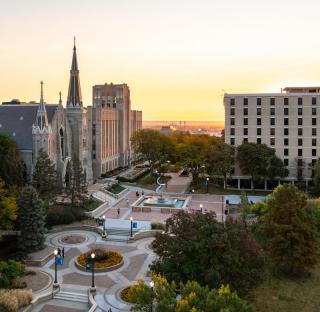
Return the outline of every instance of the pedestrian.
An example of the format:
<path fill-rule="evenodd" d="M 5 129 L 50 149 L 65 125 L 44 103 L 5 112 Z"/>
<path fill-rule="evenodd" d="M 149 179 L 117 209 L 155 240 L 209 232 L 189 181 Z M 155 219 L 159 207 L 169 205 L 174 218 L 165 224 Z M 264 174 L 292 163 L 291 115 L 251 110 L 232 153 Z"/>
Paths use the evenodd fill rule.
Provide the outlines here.
<path fill-rule="evenodd" d="M 144 196 L 144 192 L 143 189 L 141 194 L 143 195 L 141 196 Z"/>
<path fill-rule="evenodd" d="M 64 260 L 65 254 L 65 250 L 63 246 L 62 251 L 62 257 Z"/>
<path fill-rule="evenodd" d="M 120 214 L 120 207 L 118 207 L 117 210 L 118 218 Z"/>
<path fill-rule="evenodd" d="M 136 191 L 136 196 L 139 197 L 139 193 L 140 192 Z"/>
<path fill-rule="evenodd" d="M 126 198 L 126 204 L 128 208 L 129 206 L 129 200 L 130 199 Z"/>

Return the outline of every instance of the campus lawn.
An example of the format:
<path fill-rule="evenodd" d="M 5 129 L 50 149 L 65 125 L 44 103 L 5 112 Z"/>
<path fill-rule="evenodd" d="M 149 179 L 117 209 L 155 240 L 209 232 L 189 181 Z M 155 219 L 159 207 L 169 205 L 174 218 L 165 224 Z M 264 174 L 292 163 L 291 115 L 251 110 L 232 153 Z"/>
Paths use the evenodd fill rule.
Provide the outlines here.
<path fill-rule="evenodd" d="M 276 278 L 272 277 L 260 285 L 252 294 L 252 300 L 256 308 L 256 312 L 316 312 L 320 311 L 320 262 L 315 268 L 309 278 L 301 279 Z"/>

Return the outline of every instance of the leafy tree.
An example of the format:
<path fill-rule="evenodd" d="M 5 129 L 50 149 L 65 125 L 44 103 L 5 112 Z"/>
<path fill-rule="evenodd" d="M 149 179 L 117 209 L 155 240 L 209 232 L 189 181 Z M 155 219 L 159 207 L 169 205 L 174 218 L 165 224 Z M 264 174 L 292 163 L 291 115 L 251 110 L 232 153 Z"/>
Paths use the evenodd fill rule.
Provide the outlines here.
<path fill-rule="evenodd" d="M 14 226 L 14 222 L 17 218 L 17 207 L 16 198 L 8 191 L 10 190 L 5 189 L 5 183 L 4 181 L 0 179 L 0 230 L 12 230 Z"/>
<path fill-rule="evenodd" d="M 314 172 L 313 179 L 314 193 L 318 195 L 320 194 L 320 160 L 318 159 L 314 165 L 313 168 Z"/>
<path fill-rule="evenodd" d="M 227 183 L 227 179 L 231 174 L 234 166 L 235 160 L 235 148 L 223 142 L 222 143 L 212 146 L 209 151 L 207 158 L 207 166 L 208 164 L 210 174 L 215 175 L 222 176 L 224 181 L 224 189 L 226 189 Z"/>
<path fill-rule="evenodd" d="M 143 129 L 136 132 L 133 136 L 131 140 L 133 148 L 136 154 L 140 154 L 144 160 L 148 161 L 151 169 L 151 173 L 153 174 L 156 163 L 160 163 L 170 156 L 169 155 L 174 147 L 170 140 L 168 136 L 163 135 L 158 131 L 151 129 Z"/>
<path fill-rule="evenodd" d="M 165 278 L 158 275 L 153 275 L 152 278 L 154 285 L 153 289 L 144 284 L 143 280 L 138 281 L 138 287 L 131 288 L 129 291 L 129 297 L 131 301 L 137 302 L 137 304 L 131 308 L 131 311 L 156 312 L 205 312 L 203 311 L 218 312 L 226 311 L 235 312 L 252 312 L 253 309 L 246 301 L 239 298 L 236 293 L 231 292 L 230 287 L 221 285 L 222 286 L 218 289 L 209 290 L 207 286 L 200 286 L 196 281 L 188 281 L 185 285 L 181 284 L 178 297 L 176 294 L 176 286 L 174 282 L 169 283 Z"/>
<path fill-rule="evenodd" d="M 216 288 L 222 283 L 230 285 L 232 289 L 236 290 L 240 293 L 244 293 L 258 282 L 263 277 L 264 271 L 264 260 L 261 254 L 259 246 L 253 239 L 249 230 L 244 227 L 242 223 L 229 221 L 224 224 L 217 222 L 215 215 L 211 213 L 205 214 L 190 214 L 183 212 L 179 212 L 167 220 L 166 225 L 166 232 L 163 234 L 158 234 L 153 244 L 156 253 L 158 257 L 152 264 L 151 269 L 158 273 L 163 274 L 167 277 L 169 281 L 184 282 L 191 280 L 197 281 L 202 285 L 207 285 L 211 288 Z"/>
<path fill-rule="evenodd" d="M 37 160 L 34 170 L 32 180 L 32 184 L 38 192 L 40 199 L 45 200 L 52 201 L 57 193 L 58 180 L 57 175 L 54 164 L 52 162 L 45 151 L 40 148 Z"/>
<path fill-rule="evenodd" d="M 44 232 L 45 234 L 44 219 L 45 219 L 42 207 L 42 203 L 38 195 L 36 190 L 31 186 L 27 186 L 22 189 L 20 197 L 18 201 L 18 230 L 22 231 L 18 238 L 18 248 L 21 253 L 25 254 L 31 252 L 36 251 L 42 248 L 44 243 Z"/>
<path fill-rule="evenodd" d="M 16 142 L 12 140 L 8 134 L 4 133 L 0 133 L 0 178 L 2 178 L 8 186 L 21 186 L 24 184 L 26 173 L 25 166 L 23 162 L 21 157 L 20 152 L 17 147 Z"/>
<path fill-rule="evenodd" d="M 254 187 L 254 182 L 264 178 L 268 177 L 272 179 L 276 177 L 284 177 L 288 175 L 288 170 L 284 166 L 282 162 L 275 154 L 275 150 L 269 147 L 265 144 L 245 143 L 237 147 L 237 160 L 239 164 L 241 170 L 243 174 L 247 174 L 251 176 Z"/>
<path fill-rule="evenodd" d="M 266 233 L 269 239 L 267 245 L 269 253 L 275 268 L 279 271 L 289 275 L 302 275 L 308 272 L 315 265 L 317 258 L 317 234 L 314 222 L 311 216 L 307 213 L 306 206 L 307 206 L 306 195 L 298 190 L 297 187 L 291 184 L 285 184 L 277 187 L 269 199 L 267 203 L 269 211 L 266 221 L 267 221 Z"/>
<path fill-rule="evenodd" d="M 66 195 L 70 198 L 71 203 L 71 207 L 74 208 L 74 207 L 83 208 L 82 206 L 85 199 L 86 199 L 86 195 L 88 191 L 88 186 L 86 181 L 86 177 L 83 169 L 81 163 L 78 158 L 73 158 L 71 162 L 68 180 L 66 183 L 65 191 Z"/>
<path fill-rule="evenodd" d="M 246 228 L 247 226 L 247 219 L 249 212 L 250 214 L 250 210 L 251 204 L 250 206 L 249 200 L 247 196 L 244 192 L 242 192 L 240 198 L 240 207 L 241 219 Z"/>

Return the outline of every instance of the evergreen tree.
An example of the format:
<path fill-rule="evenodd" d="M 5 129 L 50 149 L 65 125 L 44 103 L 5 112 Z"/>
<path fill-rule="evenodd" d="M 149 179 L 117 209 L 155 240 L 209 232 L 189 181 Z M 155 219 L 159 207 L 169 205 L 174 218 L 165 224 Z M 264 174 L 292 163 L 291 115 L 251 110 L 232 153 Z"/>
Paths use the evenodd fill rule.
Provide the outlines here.
<path fill-rule="evenodd" d="M 75 207 L 81 208 L 84 201 L 86 197 L 86 195 L 88 191 L 88 186 L 86 181 L 86 177 L 83 169 L 81 163 L 77 157 L 73 158 L 71 162 L 70 171 L 67 178 L 65 192 L 69 197 L 71 202 L 71 209 Z"/>
<path fill-rule="evenodd" d="M 22 189 L 20 197 L 18 201 L 18 228 L 21 232 L 18 238 L 18 247 L 19 251 L 25 254 L 31 252 L 36 251 L 42 248 L 44 243 L 45 224 L 44 219 L 45 219 L 42 206 L 42 202 L 39 198 L 37 191 L 31 186 L 27 186 Z"/>
<path fill-rule="evenodd" d="M 291 184 L 285 184 L 277 187 L 270 198 L 267 203 L 269 211 L 266 218 L 266 233 L 268 237 L 267 247 L 274 265 L 277 270 L 289 275 L 302 275 L 309 272 L 311 268 L 315 265 L 317 258 L 317 234 L 314 222 L 311 215 L 306 211 L 307 202 L 305 194 L 298 190 L 297 187 Z"/>
<path fill-rule="evenodd" d="M 33 173 L 32 184 L 38 192 L 39 196 L 42 200 L 46 200 L 51 201 L 56 196 L 58 183 L 57 175 L 54 164 L 52 162 L 45 151 L 42 149 L 40 149 L 35 168 Z"/>

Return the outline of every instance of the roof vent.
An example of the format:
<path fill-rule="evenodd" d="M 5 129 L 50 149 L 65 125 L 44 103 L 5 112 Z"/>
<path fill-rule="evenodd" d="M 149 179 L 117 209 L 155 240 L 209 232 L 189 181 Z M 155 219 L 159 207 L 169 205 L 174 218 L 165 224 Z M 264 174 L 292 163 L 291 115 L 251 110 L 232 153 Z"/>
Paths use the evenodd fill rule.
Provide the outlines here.
<path fill-rule="evenodd" d="M 20 120 L 22 121 L 24 119 L 23 116 L 20 116 Z"/>

